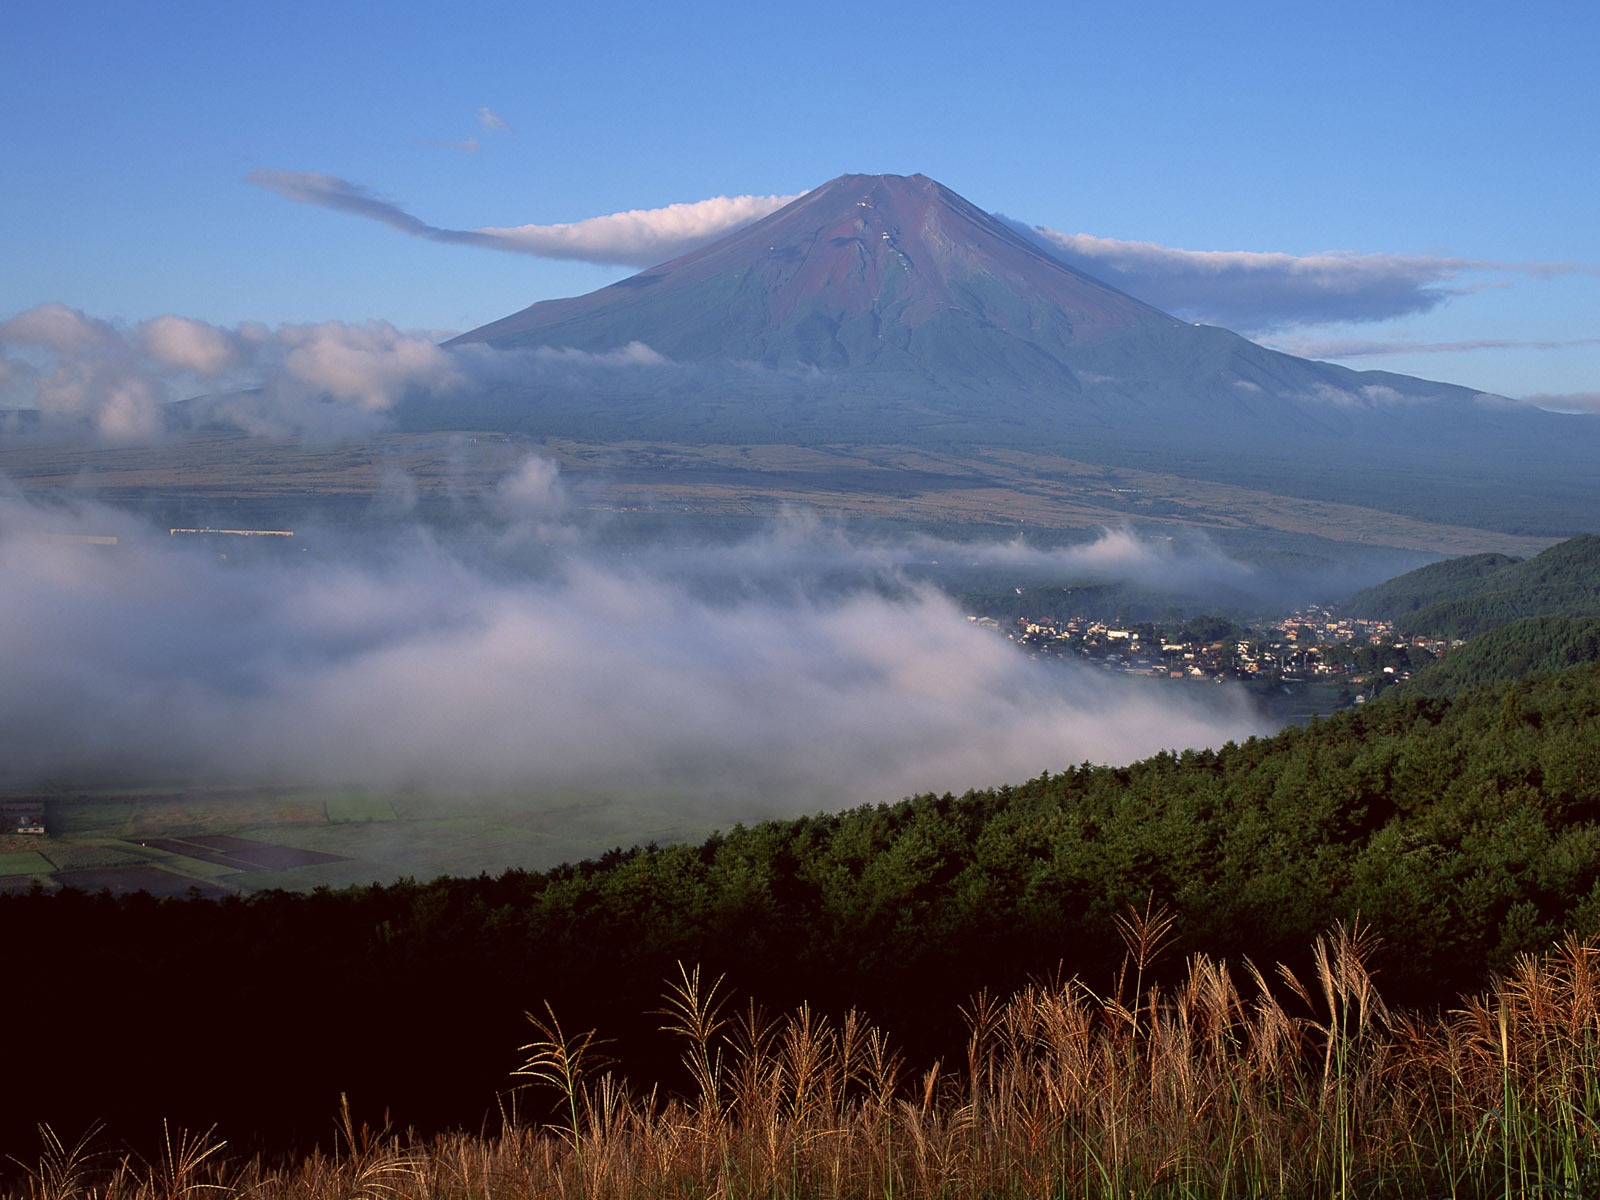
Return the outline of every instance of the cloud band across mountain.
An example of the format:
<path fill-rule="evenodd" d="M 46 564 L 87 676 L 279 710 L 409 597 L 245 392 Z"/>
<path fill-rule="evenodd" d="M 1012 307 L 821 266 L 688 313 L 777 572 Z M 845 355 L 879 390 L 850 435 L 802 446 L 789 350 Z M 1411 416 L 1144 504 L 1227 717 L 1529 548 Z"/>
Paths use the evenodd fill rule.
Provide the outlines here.
<path fill-rule="evenodd" d="M 1152 305 L 1191 321 L 1219 325 L 1249 335 L 1318 324 L 1376 322 L 1431 311 L 1450 299 L 1497 284 L 1494 276 L 1593 274 L 1597 269 L 1568 262 L 1506 262 L 1446 256 L 1332 251 L 1303 255 L 1276 252 L 1189 250 L 1145 242 L 1072 234 L 1002 218 L 1053 256 Z M 375 220 L 409 236 L 537 256 L 615 266 L 648 267 L 694 250 L 778 210 L 796 197 L 771 195 L 722 196 L 652 209 L 623 211 L 567 223 L 455 229 L 432 225 L 358 183 L 327 174 L 262 169 L 249 174 L 247 181 L 292 200 Z"/>

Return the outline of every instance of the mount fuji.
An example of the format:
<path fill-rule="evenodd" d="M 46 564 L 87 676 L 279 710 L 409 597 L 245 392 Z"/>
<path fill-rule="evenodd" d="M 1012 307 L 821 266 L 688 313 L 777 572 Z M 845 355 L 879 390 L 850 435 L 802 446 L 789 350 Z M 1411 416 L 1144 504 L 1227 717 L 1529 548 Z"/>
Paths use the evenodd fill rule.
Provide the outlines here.
<path fill-rule="evenodd" d="M 454 339 L 449 345 L 501 350 L 493 384 L 468 400 L 408 404 L 399 416 L 408 429 L 475 428 L 597 442 L 638 438 L 693 445 L 898 446 L 960 454 L 980 447 L 1036 451 L 1091 463 L 1144 469 L 1515 533 L 1562 535 L 1600 526 L 1594 464 L 1600 460 L 1600 419 L 1551 413 L 1469 388 L 1383 372 L 1359 372 L 1270 350 L 1224 329 L 1187 323 L 1056 259 L 1045 246 L 925 176 L 844 175 L 707 246 L 583 296 L 540 302 Z"/>

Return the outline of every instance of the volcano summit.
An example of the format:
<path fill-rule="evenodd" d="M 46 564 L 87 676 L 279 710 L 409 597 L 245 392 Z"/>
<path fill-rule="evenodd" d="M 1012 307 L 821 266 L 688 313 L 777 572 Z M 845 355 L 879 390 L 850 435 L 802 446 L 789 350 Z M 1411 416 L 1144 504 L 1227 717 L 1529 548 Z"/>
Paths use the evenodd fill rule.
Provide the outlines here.
<path fill-rule="evenodd" d="M 1402 512 L 1488 528 L 1557 535 L 1600 526 L 1591 468 L 1600 449 L 1600 420 L 1554 414 L 1467 388 L 1383 372 L 1361 372 L 1268 350 L 1226 330 L 1184 322 L 1061 262 L 1044 246 L 925 176 L 845 175 L 710 245 L 582 297 L 541 302 L 453 340 L 527 354 L 523 373 L 509 355 L 484 395 L 448 409 L 412 404 L 401 417 L 412 428 L 470 427 L 596 441 L 643 438 L 685 444 L 919 447 L 951 454 L 986 448 L 1024 449 Z"/>
<path fill-rule="evenodd" d="M 559 345 L 600 353 L 635 340 L 676 361 L 741 360 L 779 367 L 901 375 L 934 387 L 1072 386 L 1069 362 L 1074 345 L 1134 330 L 1146 323 L 1172 325 L 1174 319 L 1053 259 L 1024 237 L 925 176 L 850 176 L 823 185 L 778 212 L 695 252 L 586 296 L 538 304 L 459 338 L 502 346 Z"/>

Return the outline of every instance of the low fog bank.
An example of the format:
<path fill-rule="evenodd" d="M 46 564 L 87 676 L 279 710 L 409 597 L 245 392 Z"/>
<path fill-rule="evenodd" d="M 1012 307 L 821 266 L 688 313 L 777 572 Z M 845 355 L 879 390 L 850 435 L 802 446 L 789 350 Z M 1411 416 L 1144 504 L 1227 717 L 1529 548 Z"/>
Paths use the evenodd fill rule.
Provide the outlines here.
<path fill-rule="evenodd" d="M 604 468 L 569 483 L 554 463 L 532 454 L 484 494 L 463 482 L 447 500 L 423 501 L 400 480 L 372 508 L 390 522 L 404 516 L 449 547 L 451 554 L 492 575 L 538 572 L 573 552 L 667 580 L 706 600 L 819 598 L 869 587 L 889 594 L 928 584 L 953 597 L 977 598 L 1058 589 L 1129 620 L 1170 620 L 1208 613 L 1246 621 L 1312 604 L 1338 604 L 1358 591 L 1434 560 L 1437 555 L 1251 530 L 1228 541 L 1230 531 L 1180 525 L 1102 526 L 1098 529 L 998 528 L 842 518 L 791 503 L 766 516 L 709 517 L 663 511 L 620 512 L 607 494 Z"/>
<path fill-rule="evenodd" d="M 604 354 L 546 347 L 500 350 L 483 344 L 443 345 L 444 331 L 401 330 L 381 320 L 272 326 L 251 322 L 226 327 L 172 314 L 131 325 L 104 320 L 58 303 L 46 303 L 0 320 L 0 433 L 105 446 L 152 446 L 200 428 L 229 429 L 260 436 L 298 438 L 316 444 L 368 437 L 401 423 L 413 429 L 460 428 L 476 419 L 511 420 L 532 394 L 571 398 L 565 416 L 592 434 L 597 415 L 586 401 L 597 395 L 646 396 L 683 408 L 733 389 L 745 394 L 828 395 L 838 386 L 817 370 L 769 368 L 750 361 L 703 365 L 673 362 L 640 342 Z"/>
<path fill-rule="evenodd" d="M 61 507 L 0 493 L 0 614 L 9 661 L 0 683 L 0 761 L 11 786 L 145 777 L 423 789 L 443 795 L 577 787 L 704 796 L 720 817 L 754 817 L 1021 780 L 1082 761 L 1125 762 L 1170 748 L 1219 744 L 1266 730 L 1241 694 L 1215 686 L 1199 704 L 1189 692 L 1028 659 L 1004 638 L 969 621 L 953 601 L 906 568 L 952 549 L 936 540 L 865 544 L 802 515 L 776 522 L 755 537 L 718 545 L 605 547 L 570 513 L 555 466 L 530 457 L 487 498 L 475 539 L 444 541 L 415 524 L 358 545 L 315 531 L 270 545 L 175 537 L 92 501 Z M 1110 576 L 1250 573 L 1220 555 L 1179 554 L 1119 532 L 1081 547 L 1039 553 L 1021 544 L 961 547 L 1002 567 L 1059 568 L 1074 556 Z"/>

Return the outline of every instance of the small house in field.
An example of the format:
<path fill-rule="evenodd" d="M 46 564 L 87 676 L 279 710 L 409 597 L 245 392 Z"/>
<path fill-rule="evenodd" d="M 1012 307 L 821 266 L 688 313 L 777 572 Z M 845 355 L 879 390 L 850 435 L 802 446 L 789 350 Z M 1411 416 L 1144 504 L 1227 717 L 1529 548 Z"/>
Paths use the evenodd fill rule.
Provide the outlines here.
<path fill-rule="evenodd" d="M 40 800 L 14 800 L 0 802 L 0 833 L 42 836 L 46 834 L 44 802 Z"/>

